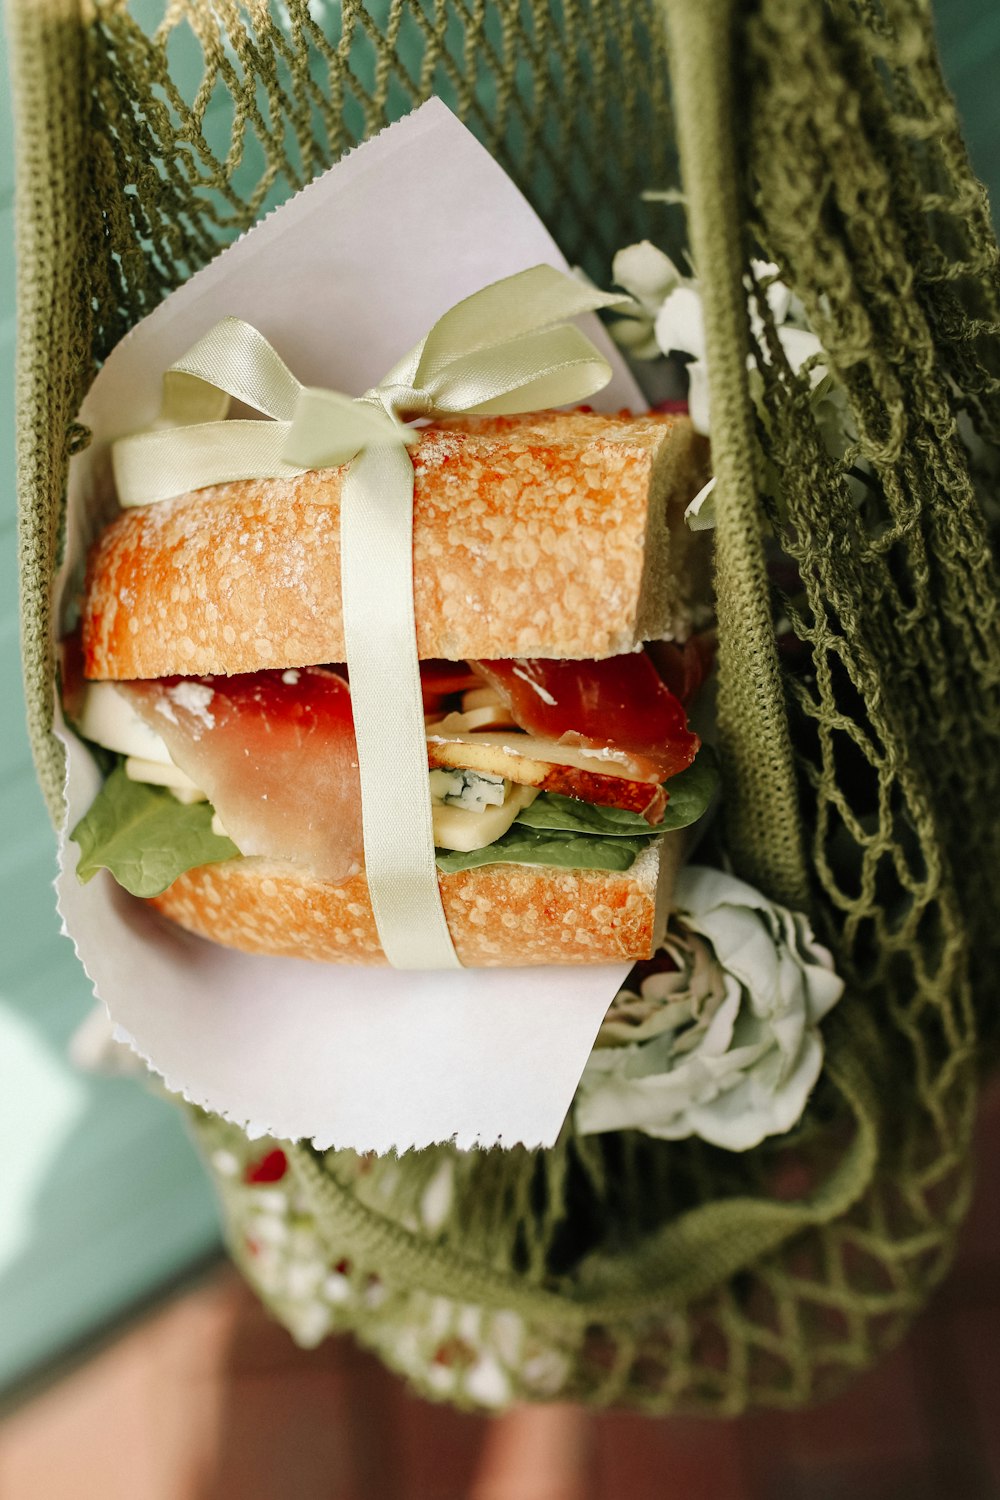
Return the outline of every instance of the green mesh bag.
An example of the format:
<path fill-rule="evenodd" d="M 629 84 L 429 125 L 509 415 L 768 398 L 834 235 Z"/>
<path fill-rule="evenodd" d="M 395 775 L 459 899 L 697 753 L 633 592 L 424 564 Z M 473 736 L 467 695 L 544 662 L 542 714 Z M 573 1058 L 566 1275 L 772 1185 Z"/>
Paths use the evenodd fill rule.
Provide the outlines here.
<path fill-rule="evenodd" d="M 606 284 L 615 248 L 678 230 L 678 209 L 640 200 L 642 188 L 684 188 L 691 249 L 704 285 L 718 497 L 717 556 L 725 842 L 736 871 L 776 899 L 810 912 L 849 986 L 827 1029 L 828 1066 L 801 1125 L 742 1157 L 698 1142 L 662 1143 L 629 1132 L 581 1139 L 569 1125 L 554 1150 L 459 1153 L 448 1147 L 378 1159 L 256 1142 L 208 1116 L 195 1123 L 220 1186 L 233 1250 L 249 1277 L 304 1343 L 348 1327 L 427 1393 L 479 1406 L 560 1396 L 658 1411 L 734 1412 L 754 1403 L 793 1406 L 828 1394 L 899 1338 L 948 1267 L 970 1188 L 970 1139 L 980 1070 L 995 1046 L 996 872 L 1000 865 L 1000 644 L 996 566 L 960 420 L 986 453 L 1000 444 L 1000 287 L 997 248 L 939 71 L 926 0 L 313 0 L 175 0 L 155 14 L 112 0 L 9 0 L 18 94 L 21 552 L 27 701 L 40 778 L 58 813 L 62 755 L 51 735 L 50 591 L 77 406 L 100 361 L 129 326 L 261 213 L 389 119 L 436 91 L 466 120 L 538 207 L 568 254 Z M 789 368 L 762 295 L 752 325 L 746 298 L 753 256 L 768 256 L 801 300 L 849 399 L 858 438 L 846 456 L 830 458 L 810 404 L 808 379 Z M 808 670 L 783 668 L 772 622 L 780 609 L 809 650 Z M 775 598 L 764 548 L 780 548 L 798 576 L 789 598 Z M 784 475 L 781 510 L 760 499 L 765 463 Z M 762 383 L 770 422 L 758 428 L 750 376 Z"/>

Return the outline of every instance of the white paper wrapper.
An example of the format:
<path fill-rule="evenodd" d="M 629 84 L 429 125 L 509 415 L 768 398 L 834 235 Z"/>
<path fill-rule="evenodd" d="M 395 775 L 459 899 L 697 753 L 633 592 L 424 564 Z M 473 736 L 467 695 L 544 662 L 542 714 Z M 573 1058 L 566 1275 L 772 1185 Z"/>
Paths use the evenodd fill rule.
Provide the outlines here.
<path fill-rule="evenodd" d="M 606 1007 L 629 966 L 414 973 L 245 956 L 189 936 L 119 889 L 105 872 L 81 887 L 74 873 L 78 850 L 63 834 L 60 841 L 59 908 L 79 956 L 118 1030 L 173 1091 L 258 1133 L 376 1152 L 422 1146 L 454 1137 L 458 1144 L 550 1145 L 558 1133 Z M 233 314 L 258 326 L 302 382 L 358 394 L 373 384 L 457 301 L 495 280 L 542 262 L 566 268 L 558 249 L 523 197 L 474 137 L 436 100 L 355 151 L 181 287 L 116 348 L 96 381 L 80 415 L 95 439 L 71 470 L 67 557 L 57 586 L 64 599 L 78 579 L 88 543 L 109 511 L 108 441 L 155 420 L 163 371 L 218 319 Z M 69 829 L 92 802 L 101 779 L 87 749 L 67 731 Z M 616 375 L 594 404 L 609 410 L 645 407 L 640 394 L 595 318 L 582 325 L 611 361 Z"/>

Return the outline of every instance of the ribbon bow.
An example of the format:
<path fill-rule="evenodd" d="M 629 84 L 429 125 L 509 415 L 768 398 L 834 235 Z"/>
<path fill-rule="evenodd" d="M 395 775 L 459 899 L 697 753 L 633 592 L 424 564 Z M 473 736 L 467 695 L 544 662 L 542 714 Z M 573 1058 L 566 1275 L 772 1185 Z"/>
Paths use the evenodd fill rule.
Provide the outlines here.
<path fill-rule="evenodd" d="M 160 417 L 153 429 L 121 439 L 113 445 L 113 465 L 121 506 L 139 506 L 218 483 L 254 477 L 294 477 L 307 469 L 351 464 L 341 494 L 341 564 L 344 631 L 359 761 L 366 874 L 380 940 L 389 962 L 399 968 L 459 967 L 442 908 L 437 881 L 413 602 L 412 559 L 413 468 L 407 448 L 418 436 L 406 423 L 419 418 L 463 414 L 511 414 L 577 403 L 606 385 L 611 368 L 590 341 L 565 319 L 627 300 L 601 292 L 549 266 L 540 265 L 492 284 L 455 305 L 380 383 L 357 398 L 301 385 L 260 332 L 236 317 L 222 320 L 165 373 Z M 233 397 L 273 420 L 225 420 Z"/>

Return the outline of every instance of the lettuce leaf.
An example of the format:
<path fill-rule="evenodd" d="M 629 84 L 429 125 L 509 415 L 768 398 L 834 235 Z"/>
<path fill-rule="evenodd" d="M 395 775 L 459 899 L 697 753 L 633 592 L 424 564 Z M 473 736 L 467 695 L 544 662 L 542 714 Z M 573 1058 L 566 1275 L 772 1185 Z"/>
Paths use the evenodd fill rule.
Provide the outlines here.
<path fill-rule="evenodd" d="M 597 805 L 552 793 L 544 793 L 518 815 L 517 824 L 539 830 L 562 831 L 604 837 L 646 837 L 688 826 L 703 815 L 718 785 L 717 759 L 710 747 L 702 746 L 691 766 L 666 782 L 669 798 L 662 822 L 652 827 L 640 814 L 617 808 Z"/>
<path fill-rule="evenodd" d="M 499 863 L 546 865 L 559 868 L 622 871 L 629 869 L 640 852 L 660 833 L 689 825 L 704 813 L 719 781 L 714 752 L 703 746 L 692 766 L 669 781 L 670 796 L 663 823 L 652 827 L 638 814 L 552 794 L 542 794 L 522 812 L 507 833 L 486 848 L 469 852 L 437 850 L 437 868 L 451 872 Z M 157 895 L 188 869 L 240 856 L 236 844 L 211 832 L 212 808 L 208 803 L 182 804 L 164 788 L 131 781 L 120 765 L 109 775 L 91 808 L 70 834 L 82 850 L 76 874 L 85 883 L 101 868 L 107 868 L 122 887 L 139 897 Z"/>
<path fill-rule="evenodd" d="M 656 832 L 646 824 L 647 835 L 638 837 L 617 836 L 605 838 L 570 831 L 533 829 L 516 822 L 500 839 L 484 848 L 468 852 L 436 850 L 436 861 L 439 869 L 448 873 L 496 863 L 511 863 L 565 868 L 622 871 L 628 870 Z"/>
<path fill-rule="evenodd" d="M 670 797 L 662 823 L 652 827 L 642 816 L 626 810 L 592 804 L 556 794 L 543 793 L 521 813 L 507 833 L 488 847 L 468 853 L 440 850 L 436 852 L 437 867 L 446 873 L 497 863 L 546 865 L 563 868 L 626 871 L 648 844 L 660 834 L 690 825 L 705 813 L 719 783 L 715 753 L 704 745 L 692 766 L 668 781 Z"/>
<path fill-rule="evenodd" d="M 213 811 L 209 803 L 182 804 L 165 789 L 133 781 L 118 766 L 105 781 L 92 806 L 69 835 L 82 850 L 76 872 L 84 884 L 101 868 L 107 868 L 121 886 L 136 896 L 156 896 L 188 869 L 240 856 L 234 842 L 211 831 Z"/>

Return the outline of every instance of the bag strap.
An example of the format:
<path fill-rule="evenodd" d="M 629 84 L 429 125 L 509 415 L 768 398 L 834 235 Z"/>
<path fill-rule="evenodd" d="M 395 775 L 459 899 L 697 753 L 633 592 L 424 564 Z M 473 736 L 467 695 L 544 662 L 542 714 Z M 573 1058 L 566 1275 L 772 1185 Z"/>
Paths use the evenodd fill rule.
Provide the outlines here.
<path fill-rule="evenodd" d="M 737 142 L 742 111 L 734 77 L 735 0 L 658 0 L 667 24 L 677 134 L 693 261 L 700 268 L 711 398 L 713 466 L 717 477 L 716 577 L 719 630 L 719 734 L 726 793 L 723 806 L 728 846 L 739 874 L 775 900 L 799 910 L 807 909 L 809 894 L 795 774 L 769 599 L 757 481 L 757 446 L 746 365 L 749 342 L 740 184 L 743 180 Z"/>

